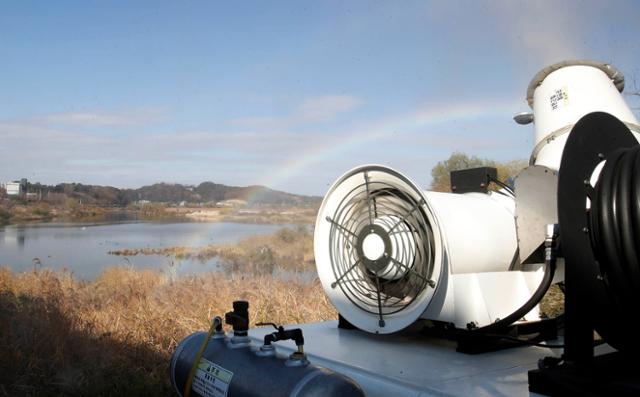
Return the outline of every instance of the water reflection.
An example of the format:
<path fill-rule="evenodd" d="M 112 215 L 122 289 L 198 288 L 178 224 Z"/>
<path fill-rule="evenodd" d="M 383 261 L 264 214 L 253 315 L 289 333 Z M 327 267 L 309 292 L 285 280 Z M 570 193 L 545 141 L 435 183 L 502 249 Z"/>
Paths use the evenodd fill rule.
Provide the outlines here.
<path fill-rule="evenodd" d="M 159 255 L 141 255 L 129 257 L 121 257 L 109 255 L 109 251 L 127 248 L 164 247 L 182 246 L 187 247 L 202 247 L 213 244 L 228 244 L 249 236 L 259 234 L 272 234 L 284 225 L 265 225 L 230 223 L 156 223 L 124 222 L 126 223 L 44 224 L 23 226 L 15 225 L 0 227 L 0 265 L 6 265 L 15 271 L 27 271 L 37 267 L 49 267 L 55 269 L 67 269 L 79 278 L 90 279 L 95 277 L 106 267 L 116 265 L 125 265 L 140 268 L 152 268 L 180 274 L 201 272 L 220 268 L 220 262 L 216 257 L 203 262 L 196 259 L 177 260 L 171 256 Z"/>
<path fill-rule="evenodd" d="M 20 248 L 21 250 L 24 249 L 26 237 L 25 234 L 24 229 L 18 228 L 13 230 L 9 229 L 7 233 L 3 233 L 3 239 L 4 245 L 16 247 Z"/>

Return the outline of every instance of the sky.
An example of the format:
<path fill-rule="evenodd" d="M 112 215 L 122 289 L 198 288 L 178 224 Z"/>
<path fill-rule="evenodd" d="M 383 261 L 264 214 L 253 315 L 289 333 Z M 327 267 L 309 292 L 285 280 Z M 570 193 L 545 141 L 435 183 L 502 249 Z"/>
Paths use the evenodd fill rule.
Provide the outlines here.
<path fill-rule="evenodd" d="M 636 1 L 268 1 L 219 2 L 211 1 L 19 1 L 0 3 L 0 182 L 23 178 L 43 183 L 76 182 L 134 188 L 158 182 L 194 184 L 206 181 L 242 186 L 257 184 L 295 193 L 323 195 L 334 180 L 351 168 L 366 163 L 386 164 L 404 173 L 427 189 L 432 167 L 455 151 L 497 160 L 528 159 L 533 145 L 533 127 L 514 124 L 512 115 L 529 109 L 525 99 L 528 82 L 543 67 L 565 59 L 594 59 L 612 63 L 626 75 L 628 90 L 640 85 L 640 2 Z M 626 98 L 634 108 L 640 108 L 637 96 Z"/>

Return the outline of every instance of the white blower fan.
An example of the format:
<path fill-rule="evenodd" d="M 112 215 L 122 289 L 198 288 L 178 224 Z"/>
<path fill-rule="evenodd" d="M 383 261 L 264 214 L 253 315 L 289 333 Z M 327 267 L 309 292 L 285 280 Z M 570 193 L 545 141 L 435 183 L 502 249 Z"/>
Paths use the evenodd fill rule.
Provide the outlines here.
<path fill-rule="evenodd" d="M 593 111 L 605 111 L 632 125 L 638 124 L 620 94 L 624 83 L 623 75 L 609 65 L 588 61 L 568 61 L 548 67 L 536 75 L 529 88 L 528 99 L 535 113 L 515 117 L 519 123 L 534 121 L 536 125 L 536 144 L 529 167 L 516 178 L 515 191 L 506 186 L 494 192 L 486 188 L 495 176 L 482 172 L 474 189 L 457 189 L 458 193 L 425 192 L 400 172 L 380 165 L 364 165 L 349 171 L 336 181 L 325 196 L 316 221 L 314 247 L 318 274 L 327 295 L 342 317 L 357 328 L 374 333 L 391 333 L 404 329 L 421 318 L 451 324 L 460 329 L 488 328 L 497 323 L 539 320 L 540 315 L 537 304 L 551 283 L 563 279 L 563 264 L 560 258 L 555 272 L 545 265 L 540 248 L 545 241 L 547 225 L 557 223 L 556 204 L 557 173 L 567 133 L 582 116 Z"/>

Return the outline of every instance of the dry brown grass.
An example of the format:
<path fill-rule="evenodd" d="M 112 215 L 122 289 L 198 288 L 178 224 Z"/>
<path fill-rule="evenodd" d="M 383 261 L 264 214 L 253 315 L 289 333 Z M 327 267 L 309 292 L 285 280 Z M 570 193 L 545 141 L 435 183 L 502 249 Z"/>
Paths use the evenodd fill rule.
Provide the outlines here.
<path fill-rule="evenodd" d="M 234 272 L 269 275 L 277 268 L 292 271 L 315 271 L 315 265 L 313 249 L 313 236 L 306 226 L 299 226 L 294 228 L 282 228 L 274 234 L 251 236 L 233 244 L 223 245 L 213 245 L 195 248 L 189 247 L 146 248 L 117 250 L 108 252 L 114 255 L 128 256 L 143 255 L 168 255 L 180 259 L 194 258 L 203 261 L 207 261 L 215 257 L 219 259 L 221 264 L 227 271 Z"/>
<path fill-rule="evenodd" d="M 92 282 L 78 281 L 69 274 L 44 270 L 15 274 L 7 269 L 0 269 L 0 395 L 171 395 L 168 372 L 169 359 L 178 342 L 190 333 L 207 328 L 211 318 L 230 310 L 232 301 L 238 299 L 249 299 L 251 322 L 270 321 L 282 324 L 319 321 L 336 318 L 336 313 L 324 294 L 318 280 L 308 283 L 281 280 L 261 276 L 239 277 L 211 274 L 173 279 L 160 273 L 116 267 L 107 270 Z"/>
<path fill-rule="evenodd" d="M 553 284 L 549 289 L 543 298 L 540 304 L 540 308 L 543 313 L 550 317 L 554 317 L 564 312 L 564 294 L 558 285 L 559 284 Z"/>

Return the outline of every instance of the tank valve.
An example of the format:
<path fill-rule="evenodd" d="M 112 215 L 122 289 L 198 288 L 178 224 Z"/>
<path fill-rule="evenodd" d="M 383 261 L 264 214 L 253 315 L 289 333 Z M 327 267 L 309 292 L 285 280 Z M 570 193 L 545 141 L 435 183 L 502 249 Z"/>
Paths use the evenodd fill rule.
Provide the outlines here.
<path fill-rule="evenodd" d="M 223 322 L 221 316 L 217 316 L 213 319 L 213 323 L 215 331 L 212 336 L 213 339 L 223 339 L 225 338 L 225 334 L 223 328 Z"/>
<path fill-rule="evenodd" d="M 263 322 L 255 324 L 258 326 L 272 326 L 278 331 L 264 336 L 264 346 L 270 346 L 274 342 L 286 340 L 293 340 L 297 347 L 297 352 L 293 353 L 290 358 L 293 359 L 306 359 L 304 352 L 304 338 L 302 330 L 299 328 L 285 330 L 283 326 L 279 326 L 270 322 Z"/>
<path fill-rule="evenodd" d="M 234 336 L 241 337 L 246 337 L 248 333 L 249 323 L 248 309 L 249 305 L 247 301 L 233 301 L 233 311 L 229 312 L 225 314 L 225 323 L 232 326 L 234 334 Z"/>

